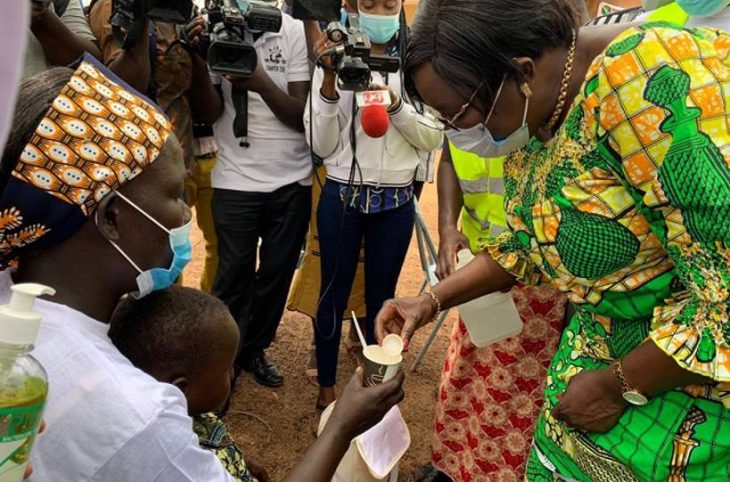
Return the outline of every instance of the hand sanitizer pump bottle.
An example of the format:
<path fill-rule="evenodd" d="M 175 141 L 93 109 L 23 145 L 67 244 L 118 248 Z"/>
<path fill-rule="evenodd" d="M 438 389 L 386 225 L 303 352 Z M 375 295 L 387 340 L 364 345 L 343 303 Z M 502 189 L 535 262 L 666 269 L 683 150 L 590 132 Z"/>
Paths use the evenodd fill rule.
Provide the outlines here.
<path fill-rule="evenodd" d="M 43 367 L 30 353 L 33 348 L 40 327 L 41 315 L 32 309 L 37 296 L 56 294 L 54 289 L 39 284 L 27 283 L 13 286 L 9 304 L 0 306 L 0 482 L 19 482 L 23 480 L 24 472 L 29 459 L 31 448 L 37 433 L 48 391 L 47 375 Z"/>

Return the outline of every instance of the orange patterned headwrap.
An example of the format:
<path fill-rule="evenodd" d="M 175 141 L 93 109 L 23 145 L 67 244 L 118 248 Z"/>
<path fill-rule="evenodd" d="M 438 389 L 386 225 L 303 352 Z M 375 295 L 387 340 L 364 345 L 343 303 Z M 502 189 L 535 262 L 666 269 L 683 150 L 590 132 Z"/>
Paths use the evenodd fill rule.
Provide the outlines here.
<path fill-rule="evenodd" d="M 25 147 L 0 197 L 0 264 L 5 266 L 28 246 L 40 248 L 58 243 L 74 233 L 95 210 L 100 200 L 139 174 L 157 158 L 170 133 L 171 125 L 163 113 L 150 101 L 127 85 L 94 59 L 86 56 L 54 101 Z"/>

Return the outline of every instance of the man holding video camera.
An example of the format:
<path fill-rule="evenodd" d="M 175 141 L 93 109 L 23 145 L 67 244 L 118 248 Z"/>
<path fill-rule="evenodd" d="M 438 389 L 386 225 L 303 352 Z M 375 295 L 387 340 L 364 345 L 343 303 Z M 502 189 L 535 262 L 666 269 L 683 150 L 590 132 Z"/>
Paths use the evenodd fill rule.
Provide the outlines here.
<path fill-rule="evenodd" d="M 226 303 L 239 324 L 243 337 L 236 369 L 250 371 L 258 383 L 272 388 L 282 385 L 283 377 L 275 365 L 266 358 L 265 351 L 273 340 L 283 312 L 287 295 L 307 229 L 311 204 L 312 165 L 303 134 L 303 112 L 309 88 L 309 69 L 303 23 L 281 13 L 274 2 L 250 2 L 244 12 L 227 0 L 217 0 L 209 10 L 210 47 L 206 50 L 212 79 L 219 93 L 200 98 L 198 113 L 205 122 L 214 123 L 215 136 L 219 147 L 219 159 L 212 175 L 213 196 L 212 207 L 218 242 L 219 266 L 212 292 Z M 245 26 L 239 29 L 241 17 Z"/>
<path fill-rule="evenodd" d="M 170 118 L 174 131 L 183 148 L 185 164 L 188 168 L 192 163 L 192 119 L 188 96 L 200 94 L 192 90 L 192 80 L 193 72 L 191 56 L 183 46 L 178 44 L 178 27 L 172 23 L 152 22 L 144 18 L 134 20 L 143 22 L 142 33 L 136 35 L 134 42 L 124 45 L 129 39 L 120 37 L 111 20 L 118 7 L 114 0 L 99 0 L 92 2 L 89 17 L 90 26 L 97 38 L 102 51 L 103 62 L 115 73 L 133 87 L 146 94 L 162 108 Z M 191 24 L 190 28 L 199 33 L 203 18 L 196 18 Z"/>
<path fill-rule="evenodd" d="M 73 62 L 86 52 L 97 58 L 101 55 L 95 43 L 95 38 L 91 31 L 83 13 L 80 0 L 31 0 L 31 21 L 23 72 L 24 78 L 37 74 L 53 66 L 65 66 Z"/>
<path fill-rule="evenodd" d="M 311 103 L 304 117 L 308 140 L 314 153 L 322 158 L 328 172 L 317 211 L 322 280 L 315 326 L 319 394 L 316 406 L 320 410 L 336 399 L 335 387 L 342 322 L 363 244 L 365 255 L 366 342 L 375 344 L 374 319 L 383 303 L 394 296 L 397 283 L 410 243 L 415 218 L 414 195 L 414 178 L 422 158 L 440 146 L 443 138 L 443 127 L 417 102 L 411 102 L 405 90 L 399 59 L 407 56 L 407 30 L 400 0 L 359 0 L 357 4 L 358 16 L 350 16 L 348 25 L 331 23 L 314 47 L 314 53 L 320 61 L 314 75 Z M 381 98 L 378 105 L 366 104 L 366 98 Z"/>
<path fill-rule="evenodd" d="M 216 94 L 210 82 L 206 63 L 198 55 L 190 54 L 190 48 L 181 42 L 181 36 L 194 47 L 199 43 L 199 35 L 204 32 L 205 22 L 202 16 L 197 16 L 190 21 L 190 4 L 183 1 L 167 3 L 167 9 L 157 9 L 157 19 L 152 20 L 138 10 L 140 2 L 107 0 L 94 0 L 91 4 L 89 19 L 91 27 L 99 40 L 104 63 L 115 73 L 134 88 L 145 93 L 161 107 L 169 117 L 174 131 L 182 146 L 185 165 L 188 169 L 185 198 L 188 204 L 195 207 L 197 224 L 204 236 L 206 257 L 204 271 L 201 278 L 201 289 L 209 292 L 217 264 L 216 254 L 216 240 L 210 205 L 210 173 L 216 162 L 215 147 L 210 145 L 200 153 L 205 156 L 195 156 L 194 147 L 198 143 L 193 137 L 193 118 L 192 113 L 199 99 Z M 134 35 L 134 26 L 115 32 L 115 15 L 122 18 L 129 14 L 131 23 L 140 22 L 143 27 Z"/>

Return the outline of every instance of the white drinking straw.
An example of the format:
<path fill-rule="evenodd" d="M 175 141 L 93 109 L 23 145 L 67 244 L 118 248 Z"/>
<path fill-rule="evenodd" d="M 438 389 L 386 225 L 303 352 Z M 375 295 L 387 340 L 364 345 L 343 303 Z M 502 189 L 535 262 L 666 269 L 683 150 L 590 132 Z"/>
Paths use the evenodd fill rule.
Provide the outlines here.
<path fill-rule="evenodd" d="M 359 339 L 363 348 L 365 348 L 367 345 L 365 338 L 362 332 L 357 319 L 356 315 L 354 311 L 352 311 L 352 314 L 353 324 L 357 332 L 358 336 Z"/>

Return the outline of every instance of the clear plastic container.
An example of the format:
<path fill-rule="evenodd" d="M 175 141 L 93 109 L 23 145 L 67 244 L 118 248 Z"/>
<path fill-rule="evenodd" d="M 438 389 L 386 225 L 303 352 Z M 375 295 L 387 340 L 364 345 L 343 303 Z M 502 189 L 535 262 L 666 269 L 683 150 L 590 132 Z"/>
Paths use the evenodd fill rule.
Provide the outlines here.
<path fill-rule="evenodd" d="M 519 334 L 523 328 L 523 323 L 515 305 L 511 293 L 496 292 L 473 300 L 458 306 L 458 310 L 473 344 L 479 347 L 487 346 Z M 468 250 L 464 250 L 458 253 L 458 266 L 459 270 L 474 258 L 473 254 Z"/>

